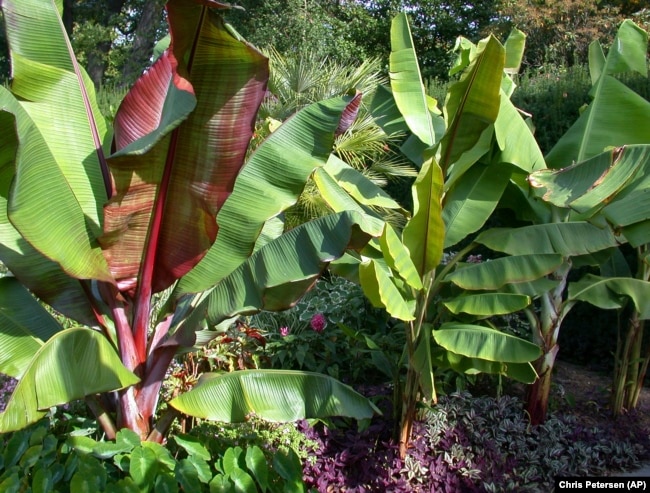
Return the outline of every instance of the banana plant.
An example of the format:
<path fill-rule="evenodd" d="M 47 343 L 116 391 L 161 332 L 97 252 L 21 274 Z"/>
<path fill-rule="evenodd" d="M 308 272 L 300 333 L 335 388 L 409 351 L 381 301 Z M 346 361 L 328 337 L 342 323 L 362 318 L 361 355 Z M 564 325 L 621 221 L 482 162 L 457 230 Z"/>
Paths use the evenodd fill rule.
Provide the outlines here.
<path fill-rule="evenodd" d="M 382 230 L 382 222 L 353 211 L 339 211 L 284 233 L 277 226 L 283 211 L 296 201 L 310 175 L 327 164 L 335 140 L 355 118 L 361 95 L 337 97 L 307 106 L 268 137 L 244 163 L 268 80 L 268 60 L 224 22 L 221 12 L 230 5 L 210 0 L 170 0 L 166 7 L 172 42 L 125 96 L 111 129 L 99 112 L 92 83 L 75 58 L 61 21 L 62 1 L 8 0 L 1 2 L 12 60 L 12 88 L 0 88 L 0 260 L 13 274 L 0 280 L 0 371 L 20 380 L 0 420 L 0 433 L 19 429 L 45 416 L 50 407 L 84 398 L 111 439 L 119 428 L 131 428 L 143 439 L 162 441 L 177 413 L 223 420 L 244 419 L 249 412 L 276 420 L 337 414 L 367 419 L 377 408 L 353 390 L 329 377 L 302 372 L 260 372 L 232 375 L 206 375 L 193 390 L 168 402 L 168 412 L 155 419 L 161 385 L 173 356 L 205 343 L 238 314 L 287 308 L 309 289 L 326 266 L 349 249 L 360 249 Z"/>
<path fill-rule="evenodd" d="M 587 216 L 605 224 L 603 231 L 615 231 L 637 251 L 637 274 L 632 274 L 622 254 L 617 250 L 609 261 L 601 265 L 601 276 L 589 275 L 577 282 L 569 285 L 567 302 L 585 301 L 603 309 L 622 309 L 631 304 L 632 308 L 627 333 L 618 335 L 611 399 L 613 415 L 619 415 L 626 409 L 636 408 L 650 358 L 650 353 L 643 349 L 644 323 L 650 316 L 645 301 L 650 293 L 650 269 L 647 246 L 650 242 L 648 231 L 649 205 L 645 197 L 648 186 L 648 168 L 650 164 L 650 145 L 632 145 L 613 149 L 564 169 L 543 173 L 535 173 L 531 177 L 535 185 L 542 190 L 546 199 L 559 207 L 565 208 L 571 214 Z"/>
<path fill-rule="evenodd" d="M 480 322 L 490 316 L 518 310 L 531 302 L 526 295 L 508 295 L 481 292 L 458 300 L 446 299 L 447 307 L 438 302 L 449 283 L 449 275 L 475 245 L 463 249 L 448 262 L 443 262 L 443 249 L 455 246 L 480 229 L 495 209 L 512 174 L 520 167 L 525 174 L 544 164 L 540 153 L 538 161 L 523 160 L 510 148 L 509 139 L 516 139 L 527 125 L 509 101 L 511 80 L 504 77 L 506 49 L 492 36 L 475 46 L 465 40 L 459 46 L 459 61 L 453 70 L 463 74 L 451 87 L 442 111 L 424 90 L 406 14 L 400 14 L 393 21 L 391 31 L 390 86 L 377 91 L 371 112 L 388 134 L 399 133 L 407 136 L 400 150 L 420 168 L 413 187 L 413 211 L 401 232 L 386 224 L 380 238 L 371 241 L 358 257 L 358 279 L 366 295 L 374 305 L 386 308 L 390 315 L 402 322 L 406 343 L 399 368 L 406 367 L 403 381 L 397 370 L 394 403 L 400 422 L 396 431 L 401 456 L 406 454 L 419 403 L 434 405 L 437 395 L 434 374 L 436 367 L 450 367 L 460 371 L 502 373 L 531 382 L 536 376 L 529 362 L 539 358 L 539 348 L 530 342 L 511 336 Z M 450 311 L 468 313 L 477 323 L 442 322 Z M 541 263 L 529 258 L 536 276 L 549 272 L 549 261 Z M 503 266 L 504 283 L 518 274 L 514 268 Z M 335 209 L 344 205 L 328 198 Z"/>
<path fill-rule="evenodd" d="M 580 117 L 546 157 L 549 165 L 559 169 L 540 171 L 532 174 L 529 181 L 539 192 L 543 199 L 569 220 L 587 220 L 618 235 L 621 242 L 627 241 L 637 252 L 637 273 L 633 277 L 618 251 L 600 269 L 607 278 L 586 277 L 574 286 L 569 286 L 567 304 L 582 300 L 603 308 L 622 308 L 625 299 L 632 300 L 633 308 L 627 334 L 618 338 L 612 395 L 612 410 L 616 416 L 626 408 L 635 408 L 650 357 L 642 353 L 644 310 L 637 302 L 649 278 L 647 248 L 650 238 L 648 234 L 647 171 L 647 146 L 650 142 L 650 134 L 645 123 L 650 117 L 650 103 L 632 91 L 615 77 L 620 74 L 633 71 L 647 77 L 647 56 L 648 34 L 628 19 L 621 24 L 614 42 L 606 56 L 599 42 L 595 41 L 590 45 L 591 102 Z"/>

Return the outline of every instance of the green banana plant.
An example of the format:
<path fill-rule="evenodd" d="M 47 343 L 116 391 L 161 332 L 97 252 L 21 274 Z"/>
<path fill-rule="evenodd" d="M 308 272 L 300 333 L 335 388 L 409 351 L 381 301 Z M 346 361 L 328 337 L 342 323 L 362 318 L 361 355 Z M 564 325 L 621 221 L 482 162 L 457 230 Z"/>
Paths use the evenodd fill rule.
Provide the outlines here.
<path fill-rule="evenodd" d="M 448 263 L 443 262 L 443 249 L 455 246 L 480 229 L 494 211 L 512 174 L 520 167 L 525 175 L 543 163 L 543 157 L 533 162 L 523 160 L 509 148 L 508 139 L 516 137 L 527 126 L 509 100 L 509 78 L 504 79 L 506 49 L 492 36 L 475 46 L 466 41 L 459 45 L 459 63 L 452 69 L 463 74 L 451 87 L 442 111 L 437 108 L 437 102 L 425 94 L 406 14 L 400 14 L 393 20 L 391 32 L 390 87 L 378 90 L 373 102 L 372 113 L 388 135 L 398 132 L 408 136 L 400 149 L 420 170 L 413 186 L 413 211 L 401 232 L 386 224 L 380 238 L 372 241 L 358 255 L 358 279 L 366 295 L 375 306 L 384 307 L 390 315 L 402 322 L 406 343 L 396 376 L 395 412 L 400 418 L 397 434 L 401 456 L 406 454 L 419 403 L 435 404 L 437 397 L 434 375 L 435 367 L 450 367 L 460 371 L 502 373 L 530 382 L 537 378 L 529 362 L 539 358 L 539 348 L 527 341 L 513 337 L 481 323 L 442 322 L 449 311 L 470 313 L 478 320 L 526 306 L 530 301 L 527 295 L 477 294 L 456 300 L 446 298 L 447 308 L 436 302 L 449 284 L 449 275 L 472 248 L 464 248 Z M 399 369 L 403 366 L 407 370 L 402 382 Z M 518 274 L 511 268 L 507 276 Z M 538 270 L 547 266 L 534 265 Z"/>
<path fill-rule="evenodd" d="M 592 211 L 580 206 L 580 201 L 576 200 L 573 212 L 561 201 L 552 199 L 554 194 L 563 199 L 578 198 L 580 187 L 593 186 L 605 171 L 605 164 L 594 167 L 587 165 L 579 167 L 581 173 L 588 173 L 592 181 L 576 184 L 563 180 L 561 186 L 538 197 L 531 191 L 552 177 L 565 175 L 565 170 L 537 169 L 528 177 L 514 172 L 500 205 L 514 210 L 519 219 L 533 223 L 524 227 L 489 230 L 482 233 L 473 241 L 493 250 L 510 255 L 499 260 L 506 263 L 520 256 L 530 254 L 555 256 L 557 264 L 540 278 L 525 282 L 504 284 L 500 290 L 508 293 L 528 295 L 537 302 L 538 309 L 531 306 L 524 309 L 533 330 L 533 341 L 541 348 L 543 355 L 534 365 L 539 378 L 528 387 L 526 407 L 532 423 L 537 424 L 545 420 L 548 407 L 552 371 L 559 349 L 557 342 L 563 319 L 579 299 L 566 295 L 572 289 L 567 280 L 572 267 L 582 265 L 599 265 L 608 260 L 619 245 L 627 239 L 619 234 L 621 228 L 610 228 L 592 202 Z M 645 48 L 647 40 L 631 22 L 624 22 L 606 60 L 598 44 L 592 45 L 592 78 L 594 82 L 594 101 L 546 158 L 550 166 L 570 164 L 572 160 L 581 160 L 603 150 L 603 146 L 617 142 L 623 137 L 619 127 L 610 133 L 611 123 L 608 116 L 618 100 L 609 98 L 623 97 L 621 108 L 629 109 L 624 103 L 636 98 L 624 91 L 610 91 L 608 87 L 620 84 L 612 75 L 633 68 L 645 67 Z M 520 159 L 539 162 L 539 151 L 528 128 L 517 136 L 521 144 L 508 147 Z M 492 278 L 494 267 L 485 264 L 471 267 L 488 284 Z M 637 118 L 645 112 L 636 107 L 631 119 Z M 630 142 L 644 138 L 636 134 Z M 607 139 L 594 138 L 608 133 Z M 607 203 L 611 198 L 600 196 Z M 645 39 L 642 49 L 638 44 Z M 543 159 L 540 168 L 545 168 Z"/>
<path fill-rule="evenodd" d="M 611 399 L 613 415 L 619 415 L 626 409 L 636 408 L 650 358 L 650 352 L 643 351 L 644 323 L 649 316 L 645 300 L 650 291 L 650 268 L 648 260 L 648 222 L 650 208 L 645 197 L 648 186 L 648 167 L 650 163 L 650 145 L 631 145 L 604 152 L 570 167 L 552 172 L 532 174 L 531 181 L 542 190 L 546 199 L 558 207 L 566 208 L 571 214 L 590 216 L 593 220 L 605 223 L 605 230 L 617 231 L 637 252 L 637 269 L 633 276 L 622 254 L 617 250 L 609 261 L 600 266 L 603 276 L 588 276 L 569 286 L 568 302 L 585 301 L 603 309 L 622 309 L 631 302 L 632 310 L 626 335 L 618 335 Z"/>
<path fill-rule="evenodd" d="M 249 376 L 207 375 L 196 388 L 169 402 L 168 412 L 155 421 L 161 384 L 174 355 L 215 337 L 219 329 L 239 314 L 287 308 L 309 289 L 326 266 L 350 249 L 359 249 L 382 231 L 382 222 L 354 211 L 340 211 L 282 233 L 276 226 L 284 210 L 295 203 L 310 175 L 327 164 L 335 139 L 353 122 L 362 96 L 342 96 L 308 105 L 266 139 L 246 161 L 246 157 L 268 81 L 268 60 L 224 22 L 221 11 L 231 6 L 211 0 L 170 0 L 166 7 L 172 42 L 125 96 L 111 129 L 99 112 L 92 83 L 75 58 L 61 20 L 62 0 L 8 0 L 1 2 L 12 59 L 12 88 L 0 88 L 0 260 L 13 274 L 0 280 L 0 371 L 20 380 L 0 419 L 0 433 L 19 429 L 45 416 L 50 407 L 84 398 L 110 438 L 126 426 L 145 439 L 162 441 L 178 412 L 233 421 L 251 412 L 273 420 L 336 414 L 369 418 L 377 408 L 348 387 L 320 374 L 259 372 Z M 71 321 L 64 328 L 54 310 Z"/>
<path fill-rule="evenodd" d="M 627 267 L 621 272 L 621 254 L 617 251 L 601 268 L 601 272 L 612 279 L 584 278 L 575 287 L 569 286 L 568 304 L 582 299 L 602 308 L 622 308 L 622 299 L 632 299 L 634 307 L 626 336 L 618 338 L 612 394 L 612 411 L 616 415 L 636 406 L 639 390 L 642 386 L 650 354 L 642 354 L 644 313 L 634 294 L 643 289 L 650 276 L 647 260 L 647 246 L 650 242 L 647 192 L 647 155 L 650 136 L 646 123 L 650 117 L 650 103 L 632 91 L 615 77 L 620 74 L 631 71 L 647 76 L 647 56 L 648 34 L 628 19 L 622 23 L 606 58 L 599 42 L 595 41 L 590 45 L 590 67 L 593 100 L 574 124 L 547 156 L 548 166 L 561 169 L 540 171 L 532 174 L 529 181 L 547 203 L 551 204 L 560 215 L 571 220 L 586 220 L 612 231 L 637 250 L 638 263 L 635 280 Z M 609 302 L 604 301 L 606 293 L 611 297 Z"/>

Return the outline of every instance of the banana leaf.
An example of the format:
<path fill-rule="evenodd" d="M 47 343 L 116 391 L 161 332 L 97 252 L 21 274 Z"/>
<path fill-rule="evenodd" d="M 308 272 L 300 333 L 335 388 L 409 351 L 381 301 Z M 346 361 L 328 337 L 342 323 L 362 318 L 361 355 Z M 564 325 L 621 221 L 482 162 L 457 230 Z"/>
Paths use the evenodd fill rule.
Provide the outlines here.
<path fill-rule="evenodd" d="M 547 254 L 558 253 L 564 256 L 575 256 L 588 254 L 616 246 L 620 243 L 609 228 L 600 228 L 589 223 L 576 221 L 572 222 L 544 224 L 527 226 L 518 228 L 495 228 L 482 233 L 477 237 L 476 241 L 494 250 L 514 255 L 524 255 L 533 252 L 540 254 Z"/>
<path fill-rule="evenodd" d="M 214 243 L 218 230 L 216 216 L 230 194 L 243 163 L 254 129 L 256 114 L 265 94 L 268 75 L 268 60 L 258 51 L 232 34 L 218 13 L 199 3 L 171 0 L 166 6 L 172 41 L 170 47 L 135 85 L 124 99 L 115 118 L 115 143 L 117 150 L 109 160 L 113 181 L 112 197 L 104 209 L 104 234 L 100 239 L 113 274 L 121 291 L 133 294 L 140 277 L 143 287 L 151 283 L 154 292 L 161 291 L 191 270 Z"/>
<path fill-rule="evenodd" d="M 349 194 L 358 202 L 363 205 L 388 208 L 391 209 L 401 209 L 401 206 L 393 199 L 381 188 L 375 184 L 361 173 L 340 159 L 332 154 L 329 158 L 323 169 Z"/>
<path fill-rule="evenodd" d="M 415 320 L 415 300 L 412 295 L 409 296 L 398 288 L 397 282 L 390 269 L 383 260 L 370 259 L 359 265 L 358 274 L 360 283 L 366 296 L 375 307 L 383 307 L 392 316 L 400 320 L 407 321 Z"/>
<path fill-rule="evenodd" d="M 478 264 L 470 264 L 462 267 L 448 275 L 445 280 L 451 282 L 464 289 L 473 290 L 496 290 L 508 285 L 530 282 L 552 273 L 563 264 L 563 257 L 557 254 L 540 253 L 499 258 Z"/>
<path fill-rule="evenodd" d="M 413 215 L 404 229 L 402 235 L 403 243 L 410 253 L 411 259 L 421 278 L 434 270 L 442 258 L 445 234 L 442 216 L 442 205 L 443 177 L 442 170 L 433 157 L 426 159 L 412 187 L 413 201 Z"/>
<path fill-rule="evenodd" d="M 630 300 L 633 304 L 635 309 L 639 314 L 640 319 L 645 320 L 650 319 L 650 306 L 647 301 L 650 297 L 650 282 L 632 278 L 606 278 L 588 274 L 577 282 L 569 284 L 569 300 L 585 301 L 602 309 L 620 309 Z"/>
<path fill-rule="evenodd" d="M 443 111 L 447 125 L 447 130 L 440 144 L 440 164 L 445 175 L 453 182 L 458 176 L 462 175 L 471 164 L 464 164 L 464 170 L 453 164 L 466 152 L 475 147 L 485 129 L 494 123 L 498 116 L 500 105 L 500 91 L 505 59 L 505 49 L 493 36 L 479 42 L 475 53 L 470 57 L 471 62 L 459 81 L 451 85 Z"/>
<path fill-rule="evenodd" d="M 509 74 L 515 75 L 519 72 L 525 51 L 526 35 L 525 33 L 514 27 L 509 34 L 504 46 L 506 53 L 506 58 L 504 67 L 504 71 Z"/>
<path fill-rule="evenodd" d="M 138 378 L 123 366 L 116 351 L 103 335 L 93 330 L 84 328 L 72 328 L 55 334 L 36 352 L 17 385 L 8 402 L 4 412 L 0 414 L 0 434 L 20 429 L 44 417 L 50 407 L 62 404 L 97 393 L 125 388 L 138 382 Z"/>
<path fill-rule="evenodd" d="M 309 222 L 295 228 L 262 247 L 244 263 L 218 284 L 207 296 L 207 319 L 210 324 L 216 324 L 239 313 L 254 313 L 261 310 L 275 311 L 289 308 L 304 294 L 331 261 L 340 257 L 347 249 L 357 249 L 364 245 L 373 236 L 379 236 L 381 229 L 381 222 L 377 220 L 372 223 L 357 213 L 347 211 L 342 213 L 329 215 Z"/>
<path fill-rule="evenodd" d="M 559 170 L 544 170 L 533 173 L 529 178 L 531 185 L 541 191 L 545 200 L 559 207 L 572 209 L 580 213 L 585 213 L 589 211 L 592 215 L 613 202 L 617 201 L 619 195 L 624 189 L 633 184 L 645 175 L 644 171 L 650 162 L 650 148 L 646 145 L 638 145 L 618 148 L 597 155 L 587 160 Z"/>
<path fill-rule="evenodd" d="M 454 187 L 446 194 L 442 214 L 445 227 L 445 238 L 444 247 L 448 248 L 455 245 L 471 234 L 479 230 L 493 213 L 509 181 L 511 170 L 509 166 L 500 164 L 487 166 L 478 164 L 471 168 L 459 178 Z"/>
<path fill-rule="evenodd" d="M 3 349 L 0 353 L 0 372 L 16 378 L 21 377 L 35 354 L 47 340 L 63 328 L 58 323 L 43 307 L 21 284 L 18 280 L 12 277 L 0 278 L 0 339 L 0 345 Z"/>
<path fill-rule="evenodd" d="M 534 383 L 538 376 L 531 363 L 509 363 L 490 361 L 477 358 L 471 358 L 440 348 L 434 351 L 433 360 L 438 368 L 444 369 L 449 368 L 461 373 L 472 374 L 485 373 L 502 375 L 526 384 L 530 384 Z"/>
<path fill-rule="evenodd" d="M 97 106 L 93 85 L 85 72 L 76 61 L 59 15 L 63 3 L 32 0 L 6 0 L 2 4 L 12 62 L 12 78 L 11 90 L 19 101 L 20 109 L 8 108 L 16 117 L 20 152 L 16 153 L 15 172 L 7 205 L 7 214 L 12 224 L 30 244 L 48 258 L 59 264 L 66 273 L 77 278 L 110 281 L 111 277 L 96 238 L 102 233 L 102 206 L 108 195 L 108 173 L 105 157 L 112 136 Z M 2 105 L 6 108 L 8 94 L 3 91 Z"/>
<path fill-rule="evenodd" d="M 511 335 L 492 329 L 475 325 L 460 324 L 452 322 L 443 324 L 439 329 L 433 331 L 433 338 L 441 346 L 451 352 L 472 358 L 477 358 L 489 361 L 508 363 L 527 363 L 535 360 L 541 356 L 541 349 L 535 344 Z"/>
<path fill-rule="evenodd" d="M 448 301 L 444 301 L 443 305 L 454 314 L 465 313 L 472 315 L 483 316 L 490 316 L 513 313 L 521 310 L 530 305 L 531 301 L 529 296 L 511 293 L 481 293 L 479 294 L 471 294 L 460 296 Z"/>
<path fill-rule="evenodd" d="M 393 19 L 391 27 L 391 52 L 389 61 L 390 69 L 391 88 L 395 102 L 411 132 L 415 135 L 427 146 L 433 146 L 437 140 L 429 110 L 429 103 L 424 89 L 406 13 L 400 13 Z"/>
<path fill-rule="evenodd" d="M 593 85 L 590 94 L 593 100 L 575 123 L 560 139 L 546 157 L 547 165 L 552 168 L 559 168 L 568 166 L 575 162 L 580 162 L 602 152 L 609 147 L 650 142 L 650 128 L 647 124 L 650 114 L 650 103 L 619 81 L 613 76 L 627 72 L 636 72 L 647 77 L 647 61 L 648 34 L 630 20 L 625 20 L 621 25 L 606 57 L 603 53 L 599 43 L 595 42 L 590 45 L 590 69 Z"/>
<path fill-rule="evenodd" d="M 90 324 L 94 318 L 87 301 L 85 293 L 80 283 L 65 273 L 59 264 L 47 258 L 25 240 L 10 221 L 7 212 L 8 200 L 15 174 L 15 165 L 19 144 L 19 135 L 24 139 L 30 134 L 38 139 L 38 133 L 28 116 L 14 96 L 5 87 L 0 87 L 0 111 L 0 187 L 0 259 L 21 282 L 40 298 L 67 316 L 82 323 Z"/>
<path fill-rule="evenodd" d="M 328 376 L 309 372 L 282 370 L 246 370 L 223 374 L 204 374 L 197 385 L 191 390 L 171 400 L 168 404 L 185 414 L 199 418 L 227 422 L 244 422 L 249 415 L 253 414 L 266 420 L 280 422 L 332 416 L 344 416 L 359 419 L 371 418 L 375 413 L 381 414 L 374 404 L 347 386 Z"/>

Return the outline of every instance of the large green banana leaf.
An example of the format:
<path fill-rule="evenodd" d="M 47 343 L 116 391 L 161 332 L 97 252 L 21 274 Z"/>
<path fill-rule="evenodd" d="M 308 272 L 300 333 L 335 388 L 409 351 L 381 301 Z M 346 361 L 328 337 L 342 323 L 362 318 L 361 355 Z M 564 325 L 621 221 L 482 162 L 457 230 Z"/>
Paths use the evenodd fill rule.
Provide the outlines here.
<path fill-rule="evenodd" d="M 262 246 L 239 266 L 204 294 L 190 316 L 184 319 L 181 315 L 174 323 L 173 337 L 162 346 L 173 344 L 190 347 L 195 344 L 195 332 L 206 319 L 211 329 L 237 315 L 255 313 L 261 310 L 281 310 L 291 307 L 313 284 L 330 262 L 341 257 L 349 249 L 357 249 L 363 246 L 371 236 L 379 236 L 384 223 L 350 211 L 328 215 L 301 225 L 282 235 L 272 239 Z M 198 334 L 201 342 L 206 343 L 219 334 L 213 330 Z"/>
<path fill-rule="evenodd" d="M 13 393 L 4 412 L 0 414 L 0 433 L 15 431 L 42 418 L 51 407 L 97 393 L 125 388 L 138 382 L 138 378 L 123 366 L 116 351 L 101 333 L 86 328 L 74 328 L 56 333 L 35 353 Z"/>
<path fill-rule="evenodd" d="M 429 101 L 423 86 L 409 25 L 406 13 L 400 13 L 393 19 L 391 27 L 391 52 L 389 61 L 390 69 L 391 88 L 395 102 L 401 114 L 412 133 L 418 137 L 424 144 L 430 147 L 434 145 L 439 138 L 435 135 L 433 123 L 429 110 Z"/>
<path fill-rule="evenodd" d="M 505 57 L 504 48 L 493 38 L 487 38 L 476 46 L 470 43 L 466 45 L 460 44 L 459 63 L 456 70 L 466 65 L 464 73 L 460 80 L 451 86 L 445 105 L 445 117 L 449 127 L 441 143 L 441 168 L 446 171 L 445 192 L 442 212 L 445 225 L 445 248 L 451 247 L 482 227 L 499 202 L 512 171 L 511 167 L 494 161 L 488 166 L 475 164 L 492 149 L 495 125 L 499 119 L 500 99 L 505 95 L 500 95 Z"/>
<path fill-rule="evenodd" d="M 464 289 L 473 290 L 496 290 L 508 284 L 528 283 L 553 272 L 563 264 L 562 255 L 550 253 L 542 253 L 513 256 L 500 258 L 477 264 L 469 264 L 448 275 L 445 279 Z"/>
<path fill-rule="evenodd" d="M 546 157 L 548 166 L 555 168 L 565 167 L 599 154 L 609 147 L 650 142 L 650 127 L 647 123 L 650 118 L 650 103 L 616 79 L 615 75 L 627 72 L 637 72 L 647 77 L 647 60 L 648 34 L 630 20 L 626 20 L 621 25 L 605 59 L 600 43 L 594 42 L 590 47 L 590 68 L 593 86 L 590 94 L 593 100 L 576 122 L 561 138 Z"/>
<path fill-rule="evenodd" d="M 442 214 L 445 226 L 445 238 L 444 247 L 448 248 L 460 242 L 470 234 L 479 230 L 494 211 L 509 181 L 511 174 L 511 168 L 505 164 L 488 165 L 476 164 L 461 176 L 445 197 L 445 202 Z"/>
<path fill-rule="evenodd" d="M 647 170 L 650 165 L 650 145 L 632 145 L 608 151 L 582 162 L 561 170 L 533 173 L 530 178 L 531 184 L 541 189 L 545 199 L 560 207 L 568 207 L 587 217 L 594 217 L 598 213 L 604 218 L 635 247 L 650 242 L 650 235 L 648 226 L 650 219 L 650 198 L 647 191 L 650 186 L 650 176 Z"/>
<path fill-rule="evenodd" d="M 93 87 L 86 73 L 77 64 L 59 14 L 63 2 L 36 0 L 6 0 L 2 5 L 12 60 L 13 75 L 11 90 L 19 100 L 23 111 L 8 109 L 16 115 L 20 149 L 16 156 L 15 173 L 7 206 L 9 218 L 14 226 L 31 245 L 56 262 L 71 276 L 84 279 L 92 278 L 109 281 L 111 277 L 96 239 L 101 234 L 103 205 L 107 196 L 108 177 L 104 154 L 111 136 L 97 106 Z M 7 103 L 4 95 L 3 106 Z"/>
<path fill-rule="evenodd" d="M 341 212 L 347 210 L 359 212 L 361 214 L 375 215 L 371 209 L 359 203 L 342 188 L 333 177 L 322 168 L 318 168 L 314 172 L 312 176 L 313 181 L 317 188 L 321 197 L 330 208 L 335 212 Z"/>
<path fill-rule="evenodd" d="M 276 216 L 297 201 L 306 181 L 315 168 L 324 166 L 327 162 L 333 146 L 335 135 L 340 131 L 343 115 L 358 108 L 361 99 L 358 95 L 354 97 L 335 98 L 312 104 L 301 110 L 270 135 L 256 150 L 238 176 L 232 193 L 218 214 L 217 219 L 219 230 L 216 241 L 203 259 L 186 275 L 182 278 L 177 287 L 178 294 L 204 291 L 212 287 L 247 260 L 266 221 Z"/>
<path fill-rule="evenodd" d="M 502 90 L 501 96 L 499 114 L 495 123 L 495 134 L 500 152 L 495 156 L 494 161 L 501 163 L 510 163 L 528 173 L 546 168 L 546 164 L 542 153 L 531 129 L 520 113 Z"/>
<path fill-rule="evenodd" d="M 510 33 L 505 43 L 506 58 L 505 60 L 504 71 L 511 75 L 517 75 L 520 69 L 525 51 L 526 34 L 515 27 Z"/>
<path fill-rule="evenodd" d="M 489 361 L 509 363 L 527 363 L 535 360 L 541 356 L 541 350 L 537 345 L 517 337 L 492 329 L 475 325 L 452 323 L 444 323 L 439 329 L 433 331 L 433 338 L 441 346 L 449 351 L 471 358 L 477 358 Z"/>
<path fill-rule="evenodd" d="M 442 303 L 448 310 L 454 314 L 465 313 L 478 316 L 490 316 L 513 313 L 521 310 L 530 305 L 531 301 L 530 296 L 512 293 L 481 293 L 479 294 L 470 294 L 456 297 Z"/>
<path fill-rule="evenodd" d="M 473 149 L 486 129 L 496 121 L 499 112 L 501 84 L 505 59 L 505 49 L 494 37 L 490 36 L 478 44 L 476 51 L 469 59 L 470 63 L 459 81 L 451 86 L 443 111 L 447 125 L 447 130 L 441 142 L 440 155 L 440 165 L 451 184 L 471 166 L 473 162 L 464 162 L 462 167 L 455 164 L 463 154 Z"/>
<path fill-rule="evenodd" d="M 403 231 L 402 237 L 404 244 L 410 253 L 413 262 L 421 278 L 434 270 L 438 265 L 442 257 L 445 233 L 442 217 L 442 209 L 443 175 L 442 170 L 434 158 L 430 158 L 425 160 L 412 188 L 413 192 L 413 214 Z"/>
<path fill-rule="evenodd" d="M 627 187 L 634 184 L 645 175 L 644 171 L 650 164 L 650 147 L 646 145 L 635 145 L 617 148 L 597 155 L 589 159 L 565 168 L 556 170 L 543 170 L 533 173 L 529 178 L 529 182 L 543 193 L 544 200 L 563 208 L 570 208 L 580 213 L 594 213 L 599 210 L 618 200 L 618 194 Z"/>
<path fill-rule="evenodd" d="M 16 378 L 20 378 L 28 366 L 35 353 L 40 349 L 44 342 L 62 329 L 58 323 L 16 279 L 11 277 L 0 278 L 0 348 L 0 372 Z"/>
<path fill-rule="evenodd" d="M 542 254 L 560 253 L 564 256 L 573 256 L 584 255 L 596 252 L 612 247 L 618 246 L 619 242 L 609 228 L 600 228 L 589 223 L 576 221 L 576 222 L 557 223 L 534 225 L 517 228 L 495 228 L 482 233 L 475 240 L 491 249 L 513 255 L 525 255 L 531 252 Z"/>
<path fill-rule="evenodd" d="M 223 374 L 204 374 L 196 387 L 172 400 L 169 404 L 183 413 L 200 418 L 228 422 L 244 422 L 251 413 L 269 421 L 294 421 L 299 419 L 335 416 L 345 416 L 360 419 L 369 418 L 380 412 L 370 401 L 347 386 L 328 376 L 309 372 L 282 370 L 246 370 Z"/>
<path fill-rule="evenodd" d="M 209 323 L 215 325 L 228 318 L 241 313 L 254 313 L 263 309 L 271 311 L 286 309 L 293 305 L 316 280 L 330 261 L 340 257 L 347 249 L 359 249 L 372 237 L 381 234 L 382 223 L 378 220 L 371 222 L 356 212 L 346 211 L 341 213 L 328 215 L 297 227 L 265 245 L 219 283 L 207 296 L 207 319 Z"/>
<path fill-rule="evenodd" d="M 16 98 L 5 87 L 0 87 L 0 162 L 0 259 L 22 283 L 43 300 L 67 316 L 83 323 L 91 323 L 93 316 L 87 303 L 85 294 L 79 282 L 66 274 L 57 263 L 45 257 L 25 240 L 9 220 L 7 209 L 11 187 L 15 174 L 15 164 L 19 144 L 18 139 L 30 136 L 38 139 L 38 132 Z"/>
<path fill-rule="evenodd" d="M 323 168 L 344 190 L 358 202 L 364 205 L 394 209 L 399 209 L 402 207 L 382 189 L 358 171 L 334 155 L 332 154 Z"/>
<path fill-rule="evenodd" d="M 646 320 L 650 319 L 650 286 L 650 282 L 632 278 L 606 278 L 588 274 L 579 281 L 569 285 L 569 300 L 585 301 L 603 309 L 620 309 L 626 304 L 627 300 L 631 300 L 641 319 Z"/>
<path fill-rule="evenodd" d="M 359 265 L 358 274 L 360 283 L 366 296 L 375 307 L 383 307 L 392 316 L 400 320 L 410 321 L 415 319 L 415 301 L 412 295 L 409 297 L 396 285 L 400 282 L 391 271 L 384 261 L 380 259 L 370 259 Z"/>
<path fill-rule="evenodd" d="M 254 48 L 236 37 L 226 28 L 220 15 L 200 3 L 172 0 L 166 4 L 172 40 L 170 47 L 127 94 L 115 118 L 115 142 L 118 150 L 109 160 L 114 184 L 113 195 L 105 209 L 105 233 L 101 239 L 111 270 L 122 291 L 132 291 L 141 275 L 143 284 L 152 283 L 154 291 L 162 290 L 184 275 L 199 261 L 215 240 L 217 233 L 216 215 L 230 194 L 235 180 L 242 166 L 254 128 L 257 111 L 265 94 L 268 75 L 268 60 Z"/>

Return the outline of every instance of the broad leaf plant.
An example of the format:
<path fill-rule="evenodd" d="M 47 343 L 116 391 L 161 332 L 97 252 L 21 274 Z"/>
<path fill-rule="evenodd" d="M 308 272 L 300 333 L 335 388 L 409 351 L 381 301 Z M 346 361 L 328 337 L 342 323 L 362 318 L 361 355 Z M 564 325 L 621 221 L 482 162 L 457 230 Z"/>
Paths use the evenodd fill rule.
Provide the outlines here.
<path fill-rule="evenodd" d="M 19 429 L 45 416 L 51 407 L 84 398 L 111 439 L 120 428 L 130 428 L 143 439 L 161 441 L 179 413 L 228 421 L 244 419 L 248 413 L 279 420 L 336 415 L 370 417 L 376 409 L 352 389 L 326 376 L 300 372 L 246 371 L 228 375 L 205 375 L 194 389 L 168 402 L 166 413 L 157 416 L 161 384 L 175 355 L 207 342 L 238 314 L 287 308 L 309 289 L 326 266 L 349 249 L 359 249 L 381 232 L 382 222 L 355 211 L 339 211 L 285 232 L 281 226 L 282 211 L 294 204 L 308 178 L 327 163 L 335 140 L 354 121 L 361 94 L 337 97 L 308 105 L 269 136 L 247 159 L 259 108 L 267 92 L 268 60 L 224 22 L 222 14 L 230 5 L 210 0 L 169 0 L 166 8 L 172 41 L 125 97 L 110 127 L 99 111 L 92 83 L 75 57 L 61 21 L 62 0 L 4 0 L 2 4 L 12 64 L 11 88 L 0 87 L 0 259 L 13 275 L 0 279 L 0 371 L 20 380 L 0 420 L 0 433 Z M 62 315 L 72 323 L 61 326 Z"/>

